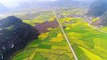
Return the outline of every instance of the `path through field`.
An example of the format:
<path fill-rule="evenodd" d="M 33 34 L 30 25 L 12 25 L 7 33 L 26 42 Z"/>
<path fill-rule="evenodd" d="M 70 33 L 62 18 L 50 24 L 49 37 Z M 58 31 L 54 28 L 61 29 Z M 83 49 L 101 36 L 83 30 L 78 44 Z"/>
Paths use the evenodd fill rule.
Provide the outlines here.
<path fill-rule="evenodd" d="M 70 48 L 70 49 L 74 56 L 75 60 L 79 60 L 78 59 L 72 47 L 66 34 L 64 31 L 64 30 L 60 22 L 59 21 L 58 17 L 56 15 L 54 11 L 53 13 L 55 16 L 58 23 L 63 34 Z"/>

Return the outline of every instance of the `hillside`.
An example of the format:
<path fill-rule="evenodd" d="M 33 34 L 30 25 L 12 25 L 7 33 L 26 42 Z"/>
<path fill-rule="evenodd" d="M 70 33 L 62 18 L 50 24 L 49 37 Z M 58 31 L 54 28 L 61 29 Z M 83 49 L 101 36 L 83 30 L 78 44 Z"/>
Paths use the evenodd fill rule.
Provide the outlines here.
<path fill-rule="evenodd" d="M 14 16 L 10 16 L 4 19 L 0 20 L 0 60 L 5 60 L 9 59 L 11 55 L 15 53 L 17 51 L 24 48 L 28 42 L 34 39 L 35 37 L 35 40 L 38 35 L 38 31 L 36 29 L 29 25 L 22 22 L 21 19 L 18 18 Z"/>
<path fill-rule="evenodd" d="M 98 0 L 94 2 L 90 7 L 88 11 L 87 16 L 90 17 L 94 18 L 99 17 L 100 18 L 100 22 L 99 23 L 103 26 L 107 26 L 107 22 L 106 17 L 107 19 L 107 12 L 106 14 L 107 10 L 107 0 Z M 97 20 L 95 23 L 98 22 Z M 92 21 L 92 20 L 91 19 L 91 21 Z M 93 22 L 93 24 L 94 24 L 94 23 Z"/>
<path fill-rule="evenodd" d="M 107 0 L 98 0 L 94 2 L 90 7 L 89 12 L 88 10 L 88 15 L 94 17 L 98 17 L 104 14 L 107 10 Z"/>

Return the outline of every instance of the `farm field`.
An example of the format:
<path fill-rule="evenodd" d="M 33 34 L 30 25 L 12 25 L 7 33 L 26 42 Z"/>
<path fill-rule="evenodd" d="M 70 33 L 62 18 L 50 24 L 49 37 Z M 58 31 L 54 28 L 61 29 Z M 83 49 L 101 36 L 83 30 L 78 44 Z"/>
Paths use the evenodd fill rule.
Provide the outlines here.
<path fill-rule="evenodd" d="M 54 11 L 57 13 L 55 13 L 57 17 L 59 22 L 60 22 L 62 27 L 63 27 L 64 32 L 65 32 L 70 43 L 73 48 L 74 51 L 78 59 L 79 60 L 106 60 L 107 58 L 107 50 L 106 52 L 107 46 L 106 48 L 107 44 L 107 33 L 103 32 L 102 31 L 102 30 L 106 30 L 106 28 L 103 28 L 99 30 L 92 28 L 95 26 L 90 26 L 90 24 L 86 21 L 84 17 L 85 11 L 86 10 L 80 9 L 70 9 L 68 10 L 62 10 Z M 29 43 L 25 49 L 20 51 L 16 53 L 14 57 L 12 57 L 12 60 L 75 60 L 74 56 L 68 45 L 67 41 L 66 41 L 64 36 L 60 28 L 60 26 L 56 27 L 58 28 L 48 28 L 49 31 L 45 33 L 41 33 L 38 37 L 38 39 L 36 39 Z M 35 18 L 31 20 L 23 20 L 23 22 L 27 23 L 33 26 L 36 26 L 36 23 L 43 23 L 47 21 L 49 22 L 52 21 L 56 20 L 56 18 L 53 11 L 46 12 L 42 13 Z"/>
<path fill-rule="evenodd" d="M 60 27 L 59 27 L 52 29 L 53 28 L 48 28 L 49 32 L 41 33 L 38 37 L 38 39 L 36 39 L 28 44 L 28 45 L 24 50 L 17 52 L 15 56 L 14 55 L 13 60 L 21 60 L 19 59 L 24 60 L 74 60 L 73 54 L 72 53 L 64 37 L 63 36 L 62 31 L 61 33 Z M 23 20 L 23 22 L 24 22 L 33 26 L 34 26 L 35 23 L 42 23 L 46 22 L 46 19 L 49 23 L 49 21 L 53 21 L 55 17 L 51 15 L 48 16 L 48 14 L 46 15 L 42 14 L 44 15 L 40 15 L 39 17 L 36 17 L 38 18 L 31 21 L 29 20 Z M 47 20 L 48 19 L 50 20 Z"/>
<path fill-rule="evenodd" d="M 4 0 L 0 0 L 0 60 L 107 60 L 107 0 Z"/>
<path fill-rule="evenodd" d="M 13 59 L 14 60 L 21 60 L 19 59 L 26 60 L 30 60 L 28 59 L 33 60 L 37 60 L 35 59 L 40 60 L 63 60 L 61 59 L 68 60 L 74 60 L 72 53 L 70 50 L 68 45 L 67 44 L 67 43 L 64 38 L 62 34 L 62 33 L 59 28 L 54 28 L 56 29 L 53 29 L 49 32 L 43 33 L 40 35 L 39 35 L 38 39 L 33 41 L 34 42 L 29 43 L 28 46 L 23 50 L 25 51 L 22 51 L 16 55 Z"/>
<path fill-rule="evenodd" d="M 59 22 L 60 21 L 63 28 L 69 40 L 72 45 L 75 52 L 79 60 L 85 60 L 83 59 L 88 60 L 95 60 L 93 59 L 101 60 L 105 60 L 107 59 L 106 54 L 107 51 L 106 50 L 107 42 L 106 44 L 107 40 L 106 41 L 107 37 L 107 33 L 100 29 L 95 29 L 94 26 L 90 26 L 88 22 L 85 21 L 85 18 L 79 17 L 66 17 L 62 18 L 59 18 Z M 106 28 L 102 28 L 105 29 L 106 31 Z"/>

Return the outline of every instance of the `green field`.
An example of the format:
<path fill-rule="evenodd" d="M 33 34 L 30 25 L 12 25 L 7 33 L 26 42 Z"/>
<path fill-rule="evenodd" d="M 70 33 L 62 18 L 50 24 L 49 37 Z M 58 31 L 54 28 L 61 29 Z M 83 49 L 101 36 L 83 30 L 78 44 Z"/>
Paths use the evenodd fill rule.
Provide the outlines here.
<path fill-rule="evenodd" d="M 86 22 L 84 17 L 83 17 L 85 13 L 85 10 L 83 9 L 71 9 L 67 10 L 59 10 L 60 12 L 55 11 L 57 12 L 56 16 L 61 16 L 59 17 L 58 17 L 61 24 L 70 42 L 72 47 L 73 47 L 74 51 L 75 52 L 78 59 L 79 60 L 107 60 L 107 50 L 106 52 L 107 46 L 107 32 L 106 34 L 107 29 L 106 27 L 98 29 L 94 29 L 92 26 L 91 27 L 87 21 Z M 36 39 L 29 43 L 24 50 L 19 52 L 16 54 L 15 55 L 12 59 L 13 60 L 75 60 L 73 55 L 64 37 L 60 28 L 59 26 L 58 28 L 52 29 L 49 30 L 51 31 L 44 33 L 40 34 L 38 37 L 38 39 Z M 52 10 L 50 13 L 50 10 L 47 14 L 47 12 L 45 12 L 40 15 L 39 15 L 30 21 L 31 20 L 23 20 L 23 22 L 27 23 L 33 26 L 37 23 L 42 23 L 46 21 L 53 21 L 55 19 L 55 15 L 54 17 Z M 98 20 L 96 19 L 92 20 L 94 21 Z M 104 31 L 106 32 L 101 32 Z"/>
<path fill-rule="evenodd" d="M 44 33 L 39 36 L 38 35 L 38 39 L 36 39 L 28 44 L 28 46 L 24 49 L 25 50 L 20 52 L 15 56 L 14 56 L 12 60 L 74 60 L 72 53 L 69 48 L 69 46 L 68 46 L 66 41 L 63 36 L 61 30 L 60 32 L 60 28 L 54 28 L 56 29 L 52 29 L 50 32 Z M 56 40 L 52 40 L 53 38 L 58 39 Z M 59 42 L 58 40 L 61 38 L 61 39 Z M 59 36 L 57 35 L 62 34 Z M 57 33 L 54 32 L 58 31 L 57 32 Z"/>
<path fill-rule="evenodd" d="M 102 32 L 98 30 L 94 29 L 91 27 L 90 27 L 88 23 L 83 21 L 85 19 L 79 18 L 74 18 L 76 19 L 72 18 L 68 18 L 71 19 L 69 21 L 65 20 L 63 21 L 62 26 L 66 27 L 65 29 L 64 27 L 65 33 L 66 33 L 69 40 L 73 45 L 72 45 L 76 54 L 77 55 L 79 60 L 83 60 L 85 58 L 85 59 L 90 60 L 95 60 L 93 59 L 102 60 L 106 60 L 107 58 L 106 53 L 107 55 L 107 50 L 106 52 L 107 46 L 106 48 L 107 44 L 107 39 L 106 41 L 107 37 L 107 33 Z M 68 22 L 73 22 L 71 21 L 75 21 L 74 23 L 70 23 Z M 60 19 L 61 22 L 63 19 Z M 81 55 L 84 53 L 85 55 Z M 86 56 L 86 58 L 84 57 Z"/>

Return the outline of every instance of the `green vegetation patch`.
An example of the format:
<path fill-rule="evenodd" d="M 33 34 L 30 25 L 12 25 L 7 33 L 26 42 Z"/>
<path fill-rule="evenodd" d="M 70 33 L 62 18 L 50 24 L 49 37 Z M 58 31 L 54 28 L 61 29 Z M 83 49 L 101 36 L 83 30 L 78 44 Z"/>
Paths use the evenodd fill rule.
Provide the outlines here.
<path fill-rule="evenodd" d="M 51 49 L 51 45 L 39 45 L 38 47 L 40 48 L 47 49 Z"/>

